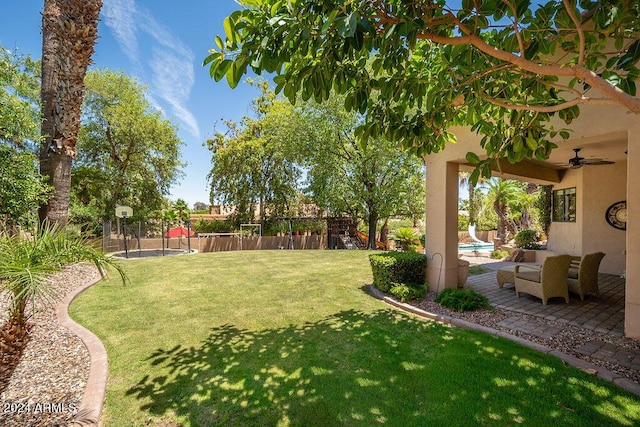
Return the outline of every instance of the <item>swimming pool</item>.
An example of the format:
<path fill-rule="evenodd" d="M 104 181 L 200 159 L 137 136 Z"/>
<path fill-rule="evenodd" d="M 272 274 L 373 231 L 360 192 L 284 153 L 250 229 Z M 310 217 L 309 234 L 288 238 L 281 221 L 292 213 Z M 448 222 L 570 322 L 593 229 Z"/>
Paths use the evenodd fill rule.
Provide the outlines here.
<path fill-rule="evenodd" d="M 462 244 L 458 246 L 458 251 L 460 252 L 481 251 L 493 251 L 494 249 L 494 245 L 492 244 L 483 244 L 477 243 L 475 244 Z"/>

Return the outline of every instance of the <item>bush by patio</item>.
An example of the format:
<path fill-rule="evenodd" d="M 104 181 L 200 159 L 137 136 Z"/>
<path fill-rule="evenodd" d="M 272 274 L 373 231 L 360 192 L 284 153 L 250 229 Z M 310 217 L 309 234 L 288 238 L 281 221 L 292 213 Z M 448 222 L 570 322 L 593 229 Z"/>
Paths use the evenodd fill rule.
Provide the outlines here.
<path fill-rule="evenodd" d="M 540 238 L 540 234 L 536 231 L 531 229 L 526 229 L 528 230 L 523 230 L 517 233 L 514 239 L 517 247 L 519 248 L 536 250 L 541 248 L 541 246 L 538 242 Z"/>
<path fill-rule="evenodd" d="M 423 297 L 426 293 L 427 289 L 425 284 L 414 284 L 394 283 L 389 292 L 393 296 L 402 302 L 406 302 L 419 299 Z"/>
<path fill-rule="evenodd" d="M 447 288 L 440 293 L 436 298 L 435 301 L 445 307 L 458 312 L 470 311 L 482 308 L 490 308 L 489 302 L 485 296 L 480 294 L 469 288 L 459 289 Z"/>
<path fill-rule="evenodd" d="M 394 285 L 400 284 L 404 284 L 418 289 L 425 286 L 426 268 L 427 259 L 425 254 L 409 252 L 385 252 L 370 255 L 369 259 L 372 270 L 373 278 L 373 284 L 379 289 L 384 292 L 389 292 Z"/>

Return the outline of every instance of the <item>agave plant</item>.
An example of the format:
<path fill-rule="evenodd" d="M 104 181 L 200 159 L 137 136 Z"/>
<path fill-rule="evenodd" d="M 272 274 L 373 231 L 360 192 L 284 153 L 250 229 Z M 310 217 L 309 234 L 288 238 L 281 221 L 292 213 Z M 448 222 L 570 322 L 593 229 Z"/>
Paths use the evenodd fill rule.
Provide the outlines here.
<path fill-rule="evenodd" d="M 109 257 L 83 237 L 57 225 L 46 224 L 40 227 L 33 237 L 27 238 L 16 236 L 8 236 L 0 237 L 0 289 L 8 291 L 11 298 L 9 321 L 25 328 L 28 320 L 33 314 L 36 299 L 45 307 L 52 305 L 56 299 L 55 287 L 50 283 L 49 278 L 52 274 L 71 264 L 82 262 L 89 262 L 95 265 L 103 277 L 106 272 L 106 268 L 111 267 L 116 270 L 122 279 L 123 283 L 127 283 L 127 277 L 121 265 L 114 259 Z M 27 312 L 27 306 L 32 306 L 32 312 Z"/>

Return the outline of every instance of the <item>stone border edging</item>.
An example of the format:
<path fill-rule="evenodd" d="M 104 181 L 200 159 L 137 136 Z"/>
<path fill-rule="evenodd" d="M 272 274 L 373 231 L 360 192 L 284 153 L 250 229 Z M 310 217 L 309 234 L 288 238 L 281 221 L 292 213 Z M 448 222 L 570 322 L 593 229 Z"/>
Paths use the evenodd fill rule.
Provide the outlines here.
<path fill-rule="evenodd" d="M 594 364 L 576 357 L 514 335 L 488 327 L 445 315 L 431 313 L 414 306 L 396 300 L 388 296 L 376 288 L 372 285 L 368 285 L 368 291 L 374 297 L 383 301 L 388 304 L 408 312 L 446 324 L 467 329 L 478 331 L 510 340 L 529 348 L 556 357 L 565 363 L 573 366 L 585 372 L 613 383 L 625 390 L 634 394 L 640 396 L 640 385 L 629 379 L 621 376 Z"/>
<path fill-rule="evenodd" d="M 82 400 L 77 412 L 70 425 L 89 425 L 98 426 L 105 398 L 108 373 L 108 360 L 106 350 L 102 342 L 91 332 L 71 319 L 68 313 L 68 308 L 76 297 L 90 287 L 102 280 L 102 276 L 78 287 L 65 296 L 56 307 L 56 315 L 58 322 L 79 337 L 89 352 L 90 360 L 89 375 L 84 390 Z"/>

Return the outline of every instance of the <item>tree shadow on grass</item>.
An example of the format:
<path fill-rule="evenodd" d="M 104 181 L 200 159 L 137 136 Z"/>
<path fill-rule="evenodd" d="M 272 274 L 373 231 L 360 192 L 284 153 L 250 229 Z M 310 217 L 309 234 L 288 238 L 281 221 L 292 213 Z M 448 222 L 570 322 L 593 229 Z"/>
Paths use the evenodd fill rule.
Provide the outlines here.
<path fill-rule="evenodd" d="M 586 374 L 566 367 L 559 361 L 490 336 L 452 328 L 403 316 L 392 310 L 381 310 L 370 314 L 349 309 L 316 322 L 258 331 L 238 329 L 232 325 L 216 326 L 200 347 L 157 349 L 147 360 L 150 373 L 126 392 L 140 401 L 141 409 L 157 417 L 171 417 L 172 412 L 194 425 L 323 425 L 462 425 L 475 424 L 508 425 L 523 423 L 527 425 L 614 425 L 625 419 L 630 424 L 640 422 L 637 400 L 610 384 L 590 382 Z M 634 402 L 636 411 L 628 412 L 627 405 Z"/>

